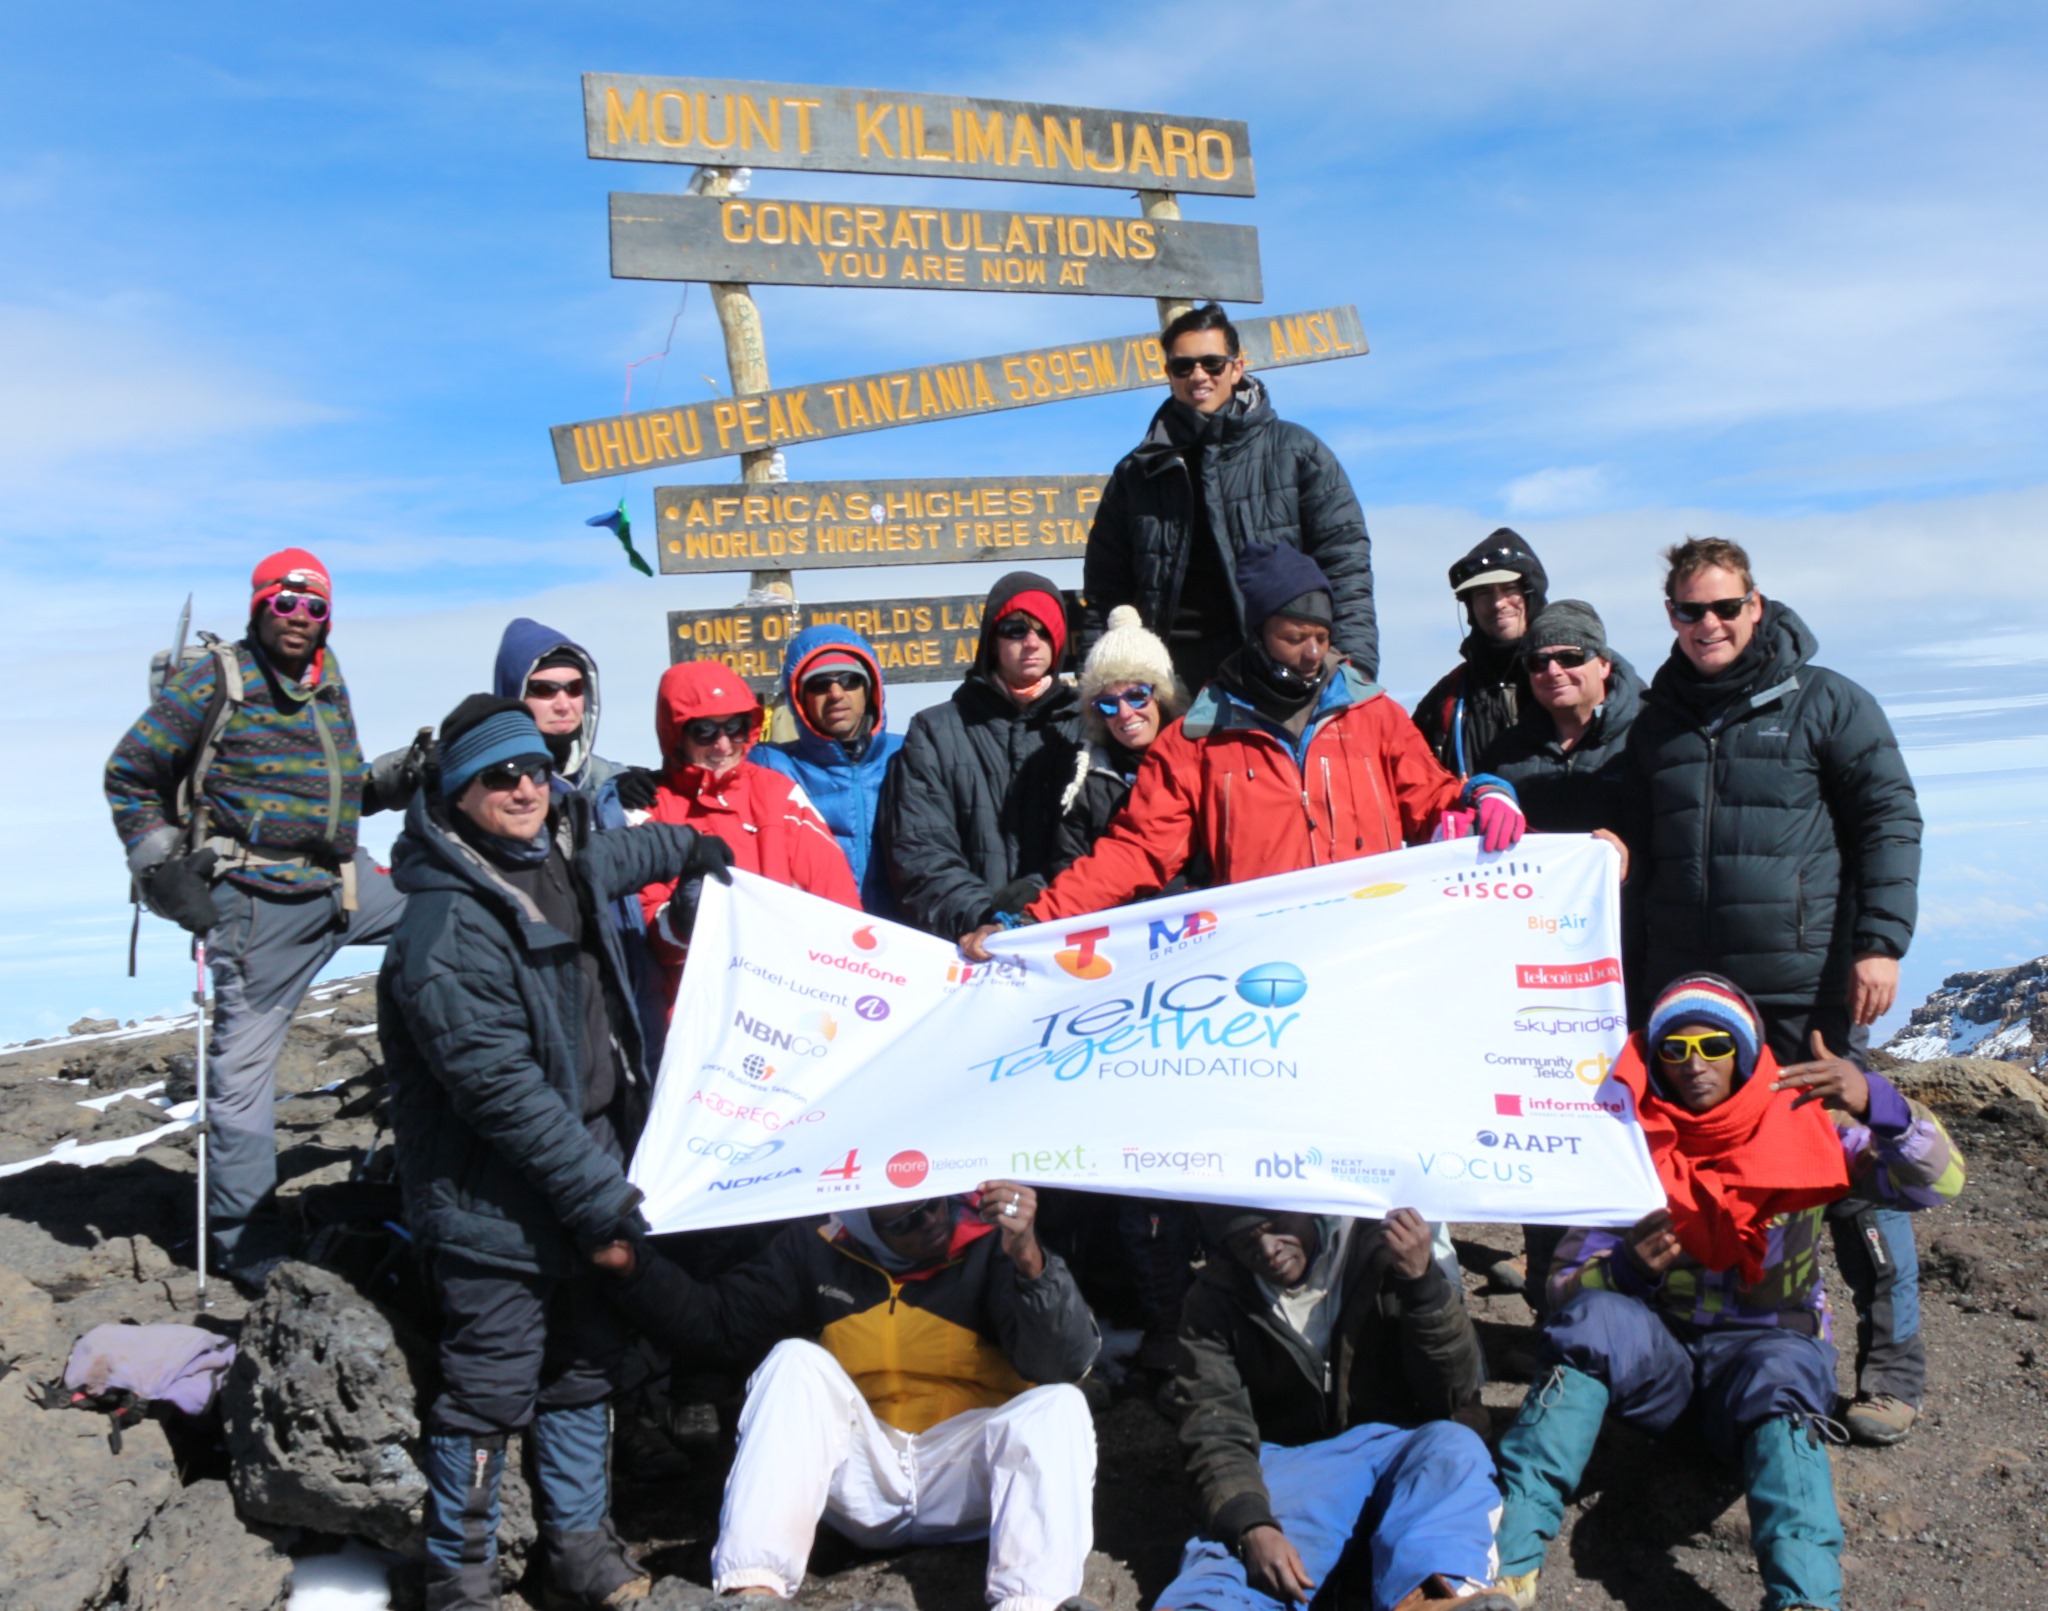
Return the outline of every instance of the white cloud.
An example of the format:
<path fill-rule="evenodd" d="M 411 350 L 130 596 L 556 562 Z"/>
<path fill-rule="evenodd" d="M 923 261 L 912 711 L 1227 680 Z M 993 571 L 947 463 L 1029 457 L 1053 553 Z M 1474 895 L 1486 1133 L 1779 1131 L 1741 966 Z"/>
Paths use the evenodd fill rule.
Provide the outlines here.
<path fill-rule="evenodd" d="M 1607 500 L 1610 479 L 1603 466 L 1550 467 L 1516 478 L 1501 489 L 1502 502 L 1509 514 L 1519 516 L 1544 516 L 1579 512 Z"/>

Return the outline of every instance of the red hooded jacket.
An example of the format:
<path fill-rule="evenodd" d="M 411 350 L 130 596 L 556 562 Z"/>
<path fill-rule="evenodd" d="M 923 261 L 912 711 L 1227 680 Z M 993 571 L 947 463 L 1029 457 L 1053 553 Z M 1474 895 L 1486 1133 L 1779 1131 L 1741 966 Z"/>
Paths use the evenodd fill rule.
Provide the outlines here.
<path fill-rule="evenodd" d="M 689 662 L 670 667 L 659 684 L 656 724 L 664 769 L 648 819 L 687 826 L 719 837 L 732 848 L 737 867 L 859 910 L 860 901 L 849 864 L 831 832 L 799 785 L 789 778 L 747 760 L 718 776 L 683 761 L 682 727 L 692 719 L 758 712 L 758 701 L 737 674 L 714 662 Z M 687 947 L 666 925 L 666 905 L 677 884 L 674 880 L 646 886 L 639 896 L 648 934 L 672 1003 Z"/>

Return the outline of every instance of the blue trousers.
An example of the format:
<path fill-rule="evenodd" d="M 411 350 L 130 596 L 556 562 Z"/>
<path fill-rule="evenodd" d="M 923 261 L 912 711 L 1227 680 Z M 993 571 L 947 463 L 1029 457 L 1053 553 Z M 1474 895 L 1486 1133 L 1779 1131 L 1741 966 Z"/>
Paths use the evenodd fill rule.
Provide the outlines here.
<path fill-rule="evenodd" d="M 1496 1575 L 1493 1535 L 1500 1505 L 1491 1458 L 1479 1436 L 1458 1423 L 1437 1421 L 1412 1431 L 1381 1424 L 1363 1424 L 1322 1442 L 1295 1447 L 1263 1444 L 1259 1458 L 1275 1518 L 1317 1585 L 1327 1584 L 1355 1536 L 1369 1540 L 1374 1611 L 1388 1611 L 1433 1573 L 1487 1583 Z M 1247 1583 L 1244 1567 L 1227 1544 L 1199 1536 L 1186 1547 L 1179 1574 L 1154 1603 L 1163 1611 L 1269 1611 L 1280 1603 Z"/>
<path fill-rule="evenodd" d="M 1831 1343 L 1783 1328 L 1729 1326 L 1682 1338 L 1644 1303 L 1618 1294 L 1582 1290 L 1550 1318 L 1542 1335 L 1545 1364 L 1566 1363 L 1608 1385 L 1611 1410 L 1648 1433 L 1662 1434 L 1697 1400 L 1703 1435 L 1712 1453 L 1729 1464 L 1739 1463 L 1743 1438 L 1751 1428 L 1770 1418 L 1830 1414 L 1835 1402 L 1835 1351 Z"/>

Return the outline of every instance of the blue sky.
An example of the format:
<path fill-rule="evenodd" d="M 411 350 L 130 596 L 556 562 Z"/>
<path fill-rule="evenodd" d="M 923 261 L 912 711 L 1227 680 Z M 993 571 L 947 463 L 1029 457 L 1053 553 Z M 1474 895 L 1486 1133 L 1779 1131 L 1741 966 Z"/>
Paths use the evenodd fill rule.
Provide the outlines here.
<path fill-rule="evenodd" d="M 582 521 L 624 491 L 650 526 L 650 476 L 572 489 L 555 483 L 546 427 L 616 410 L 627 364 L 675 341 L 668 363 L 637 370 L 635 399 L 703 397 L 724 365 L 707 296 L 607 277 L 606 192 L 680 188 L 689 171 L 584 158 L 578 74 L 590 69 L 945 91 L 1244 118 L 1258 159 L 1257 199 L 1189 199 L 1188 216 L 1259 226 L 1269 312 L 1355 301 L 1373 356 L 1276 374 L 1274 397 L 1343 455 L 1373 525 L 1390 688 L 1410 699 L 1450 662 L 1458 631 L 1442 578 L 1448 559 L 1504 519 L 1537 544 L 1559 586 L 1600 606 L 1616 644 L 1647 668 L 1664 654 L 1656 548 L 1690 532 L 1748 542 L 1765 588 L 1805 614 L 1831 663 L 1882 696 L 1908 748 L 1930 823 L 1922 932 L 1905 969 L 1909 1003 L 1951 969 L 2016 961 L 2048 949 L 2048 632 L 2033 609 L 2048 502 L 2048 105 L 2041 96 L 2048 17 L 2030 4 L 1849 3 L 1187 4 L 1106 7 L 362 5 L 340 20 L 245 4 L 179 8 L 82 2 L 0 16 L 0 588 L 15 607 L 3 656 L 12 785 L 0 799 L 0 1038 L 49 1033 L 90 1008 L 130 1017 L 171 1009 L 189 985 L 178 935 L 147 923 L 140 980 L 124 979 L 125 877 L 99 794 L 99 764 L 142 702 L 144 670 L 189 589 L 199 623 L 236 628 L 252 559 L 286 542 L 312 547 L 338 575 L 337 644 L 371 748 L 394 746 L 483 681 L 504 619 L 532 612 L 597 645 L 607 674 L 606 752 L 646 760 L 664 609 L 736 598 L 740 579 L 638 579 Z M 817 380 L 1141 328 L 1150 304 L 1107 299 L 768 288 L 759 293 L 776 380 Z M 1152 400 L 1131 394 L 819 444 L 791 456 L 794 477 L 1104 471 L 1137 437 Z M 755 193 L 1126 211 L 1117 191 L 761 173 Z M 886 596 L 902 584 L 845 571 L 803 577 L 806 597 Z M 974 591 L 994 573 L 965 566 L 918 575 L 915 591 Z"/>

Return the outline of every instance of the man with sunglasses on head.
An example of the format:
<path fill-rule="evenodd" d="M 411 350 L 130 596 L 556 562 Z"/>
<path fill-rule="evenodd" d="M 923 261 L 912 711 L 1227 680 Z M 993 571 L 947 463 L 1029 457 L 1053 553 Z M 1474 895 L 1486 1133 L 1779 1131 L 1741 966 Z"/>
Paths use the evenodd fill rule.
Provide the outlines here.
<path fill-rule="evenodd" d="M 215 996 L 209 1048 L 209 1131 L 207 1215 L 217 1268 L 244 1285 L 256 1285 L 284 1250 L 283 1226 L 275 1214 L 274 1078 L 276 1061 L 299 1001 L 321 967 L 345 944 L 384 944 L 403 910 L 404 899 L 356 841 L 366 769 L 341 668 L 328 642 L 334 588 L 325 566 L 305 550 L 285 549 L 263 559 L 252 571 L 249 632 L 172 672 L 158 697 L 118 744 L 106 767 L 105 791 L 142 897 L 152 909 L 205 939 Z M 204 776 L 193 776 L 209 734 L 214 735 Z"/>
<path fill-rule="evenodd" d="M 425 1417 L 427 1611 L 496 1607 L 498 1496 L 508 1433 L 525 1431 L 534 1462 L 542 1573 L 555 1597 L 571 1605 L 617 1605 L 646 1596 L 650 1583 L 611 1529 L 607 1474 L 607 1400 L 628 1339 L 600 1290 L 594 1255 L 646 1230 L 624 1168 L 646 1114 L 652 1069 L 629 999 L 619 929 L 604 916 L 610 903 L 658 879 L 728 877 L 733 853 L 715 838 L 676 825 L 598 832 L 586 797 L 552 789 L 554 755 L 524 702 L 475 694 L 443 721 L 435 766 L 412 800 L 394 854 L 394 879 L 410 898 L 379 975 L 379 1020 L 390 1077 L 392 1129 L 407 1224 L 428 1265 L 442 1312 L 439 1391 Z"/>
<path fill-rule="evenodd" d="M 1497 1537 L 1502 1589 L 1523 1609 L 1536 1603 L 1539 1573 L 1609 1413 L 1654 1436 L 1673 1431 L 1683 1414 L 1717 1459 L 1740 1467 L 1765 1611 L 1832 1611 L 1840 1605 L 1842 1532 L 1825 1444 L 1834 1431 L 1835 1355 L 1828 1301 L 1817 1258 L 1822 1214 L 1848 1192 L 1914 1211 L 1954 1200 L 1964 1185 L 1964 1163 L 1936 1118 L 1877 1074 L 1817 1048 L 1812 1059 L 1779 1066 L 1756 1003 L 1727 977 L 1696 971 L 1670 981 L 1613 1069 L 1613 1084 L 1628 1093 L 1667 1202 L 1629 1228 L 1573 1228 L 1559 1248 L 1542 1342 L 1545 1369 L 1498 1446 L 1505 1502 Z"/>
<path fill-rule="evenodd" d="M 1061 801 L 1082 743 L 1078 695 L 1058 673 L 1068 645 L 1064 602 L 1052 581 L 1033 573 L 1016 571 L 1002 578 L 987 596 L 975 664 L 948 702 L 918 712 L 886 783 L 880 826 L 899 912 L 905 923 L 950 940 L 1036 893 L 1057 856 Z"/>
<path fill-rule="evenodd" d="M 823 624 L 804 629 L 787 645 L 783 661 L 783 694 L 798 732 L 795 740 L 756 748 L 756 762 L 797 782 L 825 820 L 847 858 L 868 914 L 894 916 L 886 857 L 874 842 L 878 813 L 887 774 L 904 739 L 886 731 L 883 681 L 878 658 L 865 636 L 839 625 Z"/>
<path fill-rule="evenodd" d="M 1772 1051 L 1785 1062 L 1834 1051 L 1860 1057 L 1871 1024 L 1891 1009 L 1916 918 L 1922 820 L 1905 762 L 1877 700 L 1849 679 L 1811 663 L 1818 641 L 1796 613 L 1758 590 L 1744 549 L 1720 538 L 1691 538 L 1667 550 L 1666 607 L 1676 640 L 1626 744 L 1626 830 L 1643 932 L 1628 976 L 1638 984 L 1697 969 L 1717 970 L 1749 992 L 1761 1010 Z M 1858 1305 L 1858 1394 L 1843 1419 L 1859 1442 L 1892 1443 L 1908 1434 L 1924 1392 L 1925 1352 L 1918 1328 L 1918 1263 L 1911 1225 L 1901 1214 L 1851 1200 L 1830 1214 L 1837 1255 Z"/>
<path fill-rule="evenodd" d="M 1547 606 L 1547 573 L 1530 545 L 1511 528 L 1500 527 L 1478 543 L 1449 568 L 1450 587 L 1464 610 L 1469 629 L 1460 647 L 1460 663 L 1435 684 L 1418 703 L 1413 719 L 1441 763 L 1460 778 L 1490 770 L 1495 742 L 1515 727 L 1530 707 L 1530 690 L 1521 654 L 1530 624 Z"/>
<path fill-rule="evenodd" d="M 649 1243 L 627 1239 L 598 1259 L 619 1276 L 616 1299 L 662 1347 L 710 1361 L 760 1365 L 749 1382 L 711 1563 L 714 1589 L 727 1598 L 793 1598 L 801 1587 L 819 1519 L 867 1549 L 989 1538 L 986 1602 L 998 1611 L 1094 1611 L 1079 1595 L 1091 1542 L 1095 1447 L 1092 1417 L 1076 1383 L 1092 1365 L 1101 1346 L 1095 1321 L 1064 1263 L 1037 1240 L 1037 1195 L 1031 1187 L 998 1179 L 967 1195 L 843 1211 L 821 1225 L 791 1224 L 761 1254 L 714 1280 L 700 1282 Z"/>
<path fill-rule="evenodd" d="M 1329 579 L 1333 597 L 1332 642 L 1369 678 L 1378 670 L 1378 648 L 1369 539 L 1359 502 L 1335 453 L 1308 429 L 1277 417 L 1264 382 L 1247 373 L 1237 331 L 1219 305 L 1208 303 L 1182 313 L 1160 335 L 1169 392 L 1142 442 L 1114 468 L 1092 524 L 1084 562 L 1084 604 L 1079 636 L 1084 652 L 1105 629 L 1109 612 L 1118 605 L 1135 606 L 1145 627 L 1165 639 L 1184 686 L 1198 690 L 1239 646 L 1248 628 L 1237 573 L 1239 555 L 1251 544 L 1285 544 L 1313 557 Z"/>

